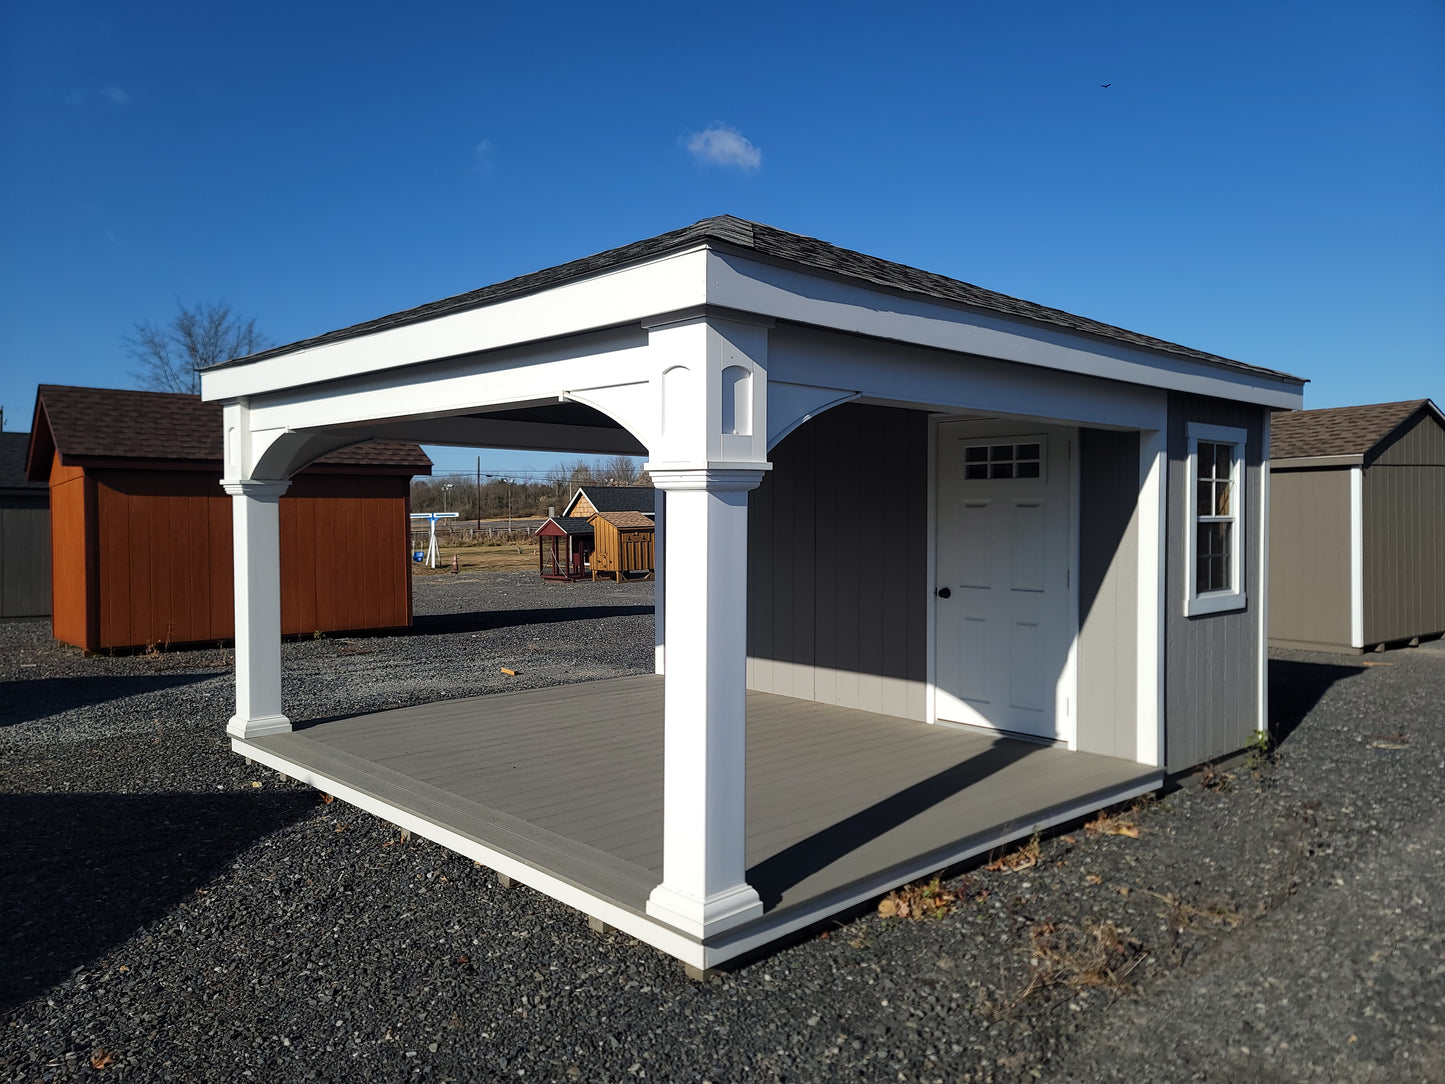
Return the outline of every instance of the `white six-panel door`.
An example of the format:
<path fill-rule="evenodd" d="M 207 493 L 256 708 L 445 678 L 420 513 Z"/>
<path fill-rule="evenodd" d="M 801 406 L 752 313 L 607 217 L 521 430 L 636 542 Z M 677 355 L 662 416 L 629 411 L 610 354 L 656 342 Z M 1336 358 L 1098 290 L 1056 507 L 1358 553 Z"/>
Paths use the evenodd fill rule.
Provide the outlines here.
<path fill-rule="evenodd" d="M 937 483 L 936 716 L 940 721 L 964 723 L 1056 741 L 1071 741 L 1074 694 L 1069 654 L 1073 638 L 1070 565 L 1074 551 L 1071 506 L 1073 488 L 1071 452 L 1076 430 L 1015 423 L 946 422 L 939 425 Z"/>

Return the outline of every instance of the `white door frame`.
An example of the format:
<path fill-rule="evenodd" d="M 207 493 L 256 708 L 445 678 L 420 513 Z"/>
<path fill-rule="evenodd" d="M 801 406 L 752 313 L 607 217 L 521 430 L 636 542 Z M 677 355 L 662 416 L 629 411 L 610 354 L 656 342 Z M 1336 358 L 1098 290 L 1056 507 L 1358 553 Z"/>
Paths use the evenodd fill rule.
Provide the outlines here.
<path fill-rule="evenodd" d="M 1051 743 L 1074 751 L 1078 744 L 1078 676 L 1077 661 L 1079 630 L 1078 576 L 1080 533 L 1079 501 L 1080 478 L 1077 425 L 1036 418 L 989 418 L 942 414 L 929 417 L 928 497 L 928 567 L 926 709 L 928 723 L 963 729 L 993 729 L 938 718 L 938 653 L 937 623 L 938 525 L 940 472 L 938 466 L 940 428 L 944 423 L 975 421 L 981 423 L 979 437 L 1027 434 L 1032 429 L 1068 430 L 1069 567 L 1065 600 L 1068 644 L 1057 684 L 1054 715 L 1056 739 Z M 999 733 L 1028 740 L 1030 736 L 999 729 Z"/>

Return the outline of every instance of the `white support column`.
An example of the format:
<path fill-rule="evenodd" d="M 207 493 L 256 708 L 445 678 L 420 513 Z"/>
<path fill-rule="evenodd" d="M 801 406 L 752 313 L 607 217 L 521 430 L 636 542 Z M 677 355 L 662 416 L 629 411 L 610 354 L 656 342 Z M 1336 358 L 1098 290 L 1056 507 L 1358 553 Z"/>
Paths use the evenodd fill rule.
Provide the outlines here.
<path fill-rule="evenodd" d="M 762 915 L 762 900 L 747 882 L 745 849 L 747 493 L 761 482 L 763 469 L 703 469 L 653 470 L 654 485 L 665 492 L 670 537 L 687 540 L 693 574 L 670 576 L 665 583 L 667 611 L 687 616 L 668 627 L 665 691 L 664 878 L 648 899 L 647 914 L 702 938 Z"/>
<path fill-rule="evenodd" d="M 1167 493 L 1168 487 L 1167 417 L 1161 418 L 1158 429 L 1139 431 L 1139 483 L 1136 512 L 1138 527 L 1138 566 L 1136 664 L 1138 727 L 1135 759 L 1143 764 L 1163 766 L 1166 750 L 1165 682 L 1166 650 Z"/>
<path fill-rule="evenodd" d="M 655 674 L 664 675 L 666 588 L 665 568 L 666 548 L 666 491 L 658 487 L 655 491 L 654 569 L 655 627 Z"/>
<path fill-rule="evenodd" d="M 279 499 L 290 481 L 223 480 L 222 486 L 233 499 L 233 534 L 234 556 L 236 712 L 227 725 L 227 733 L 238 738 L 250 738 L 293 729 L 281 709 L 281 654 Z"/>

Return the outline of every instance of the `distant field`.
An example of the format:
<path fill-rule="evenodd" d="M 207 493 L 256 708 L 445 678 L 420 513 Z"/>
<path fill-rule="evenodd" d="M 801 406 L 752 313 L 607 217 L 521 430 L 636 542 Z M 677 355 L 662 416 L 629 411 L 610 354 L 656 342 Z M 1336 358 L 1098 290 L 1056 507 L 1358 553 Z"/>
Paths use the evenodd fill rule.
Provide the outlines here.
<path fill-rule="evenodd" d="M 495 544 L 448 545 L 439 540 L 439 567 L 434 570 L 419 562 L 413 562 L 413 572 L 418 575 L 433 575 L 451 571 L 454 557 L 462 570 L 498 571 L 503 570 L 532 570 L 538 567 L 538 544 L 532 540 Z M 414 548 L 425 550 L 424 542 Z"/>

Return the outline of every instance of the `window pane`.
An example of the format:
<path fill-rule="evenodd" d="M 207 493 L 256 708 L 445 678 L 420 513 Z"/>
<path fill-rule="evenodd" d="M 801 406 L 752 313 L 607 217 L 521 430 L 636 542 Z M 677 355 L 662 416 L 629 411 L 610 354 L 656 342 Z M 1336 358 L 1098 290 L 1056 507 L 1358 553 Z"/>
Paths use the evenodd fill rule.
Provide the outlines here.
<path fill-rule="evenodd" d="M 1217 481 L 1213 483 L 1215 491 L 1214 510 L 1213 514 L 1223 516 L 1231 515 L 1230 506 L 1231 508 L 1230 491 L 1231 483 L 1227 481 Z"/>
<path fill-rule="evenodd" d="M 988 449 L 983 446 L 965 448 L 965 462 L 970 463 L 983 462 L 987 460 L 988 454 Z"/>
<path fill-rule="evenodd" d="M 998 445 L 990 447 L 990 459 L 994 461 L 1007 461 L 1013 458 L 1013 445 Z"/>
<path fill-rule="evenodd" d="M 1196 514 L 1202 516 L 1211 515 L 1214 502 L 1213 489 L 1213 483 L 1207 480 L 1202 480 L 1197 483 Z"/>
<path fill-rule="evenodd" d="M 1036 444 L 1026 444 L 1017 446 L 1016 453 L 1016 458 L 1021 459 L 1040 459 L 1040 445 Z"/>
<path fill-rule="evenodd" d="M 1037 462 L 1021 462 L 1016 465 L 1016 476 L 1020 478 L 1036 478 L 1040 477 L 1040 464 Z"/>
<path fill-rule="evenodd" d="M 1230 577 L 1232 566 L 1232 523 L 1200 523 L 1197 528 L 1196 543 L 1196 593 L 1231 589 Z"/>
<path fill-rule="evenodd" d="M 1216 444 L 1201 441 L 1198 445 L 1197 454 L 1197 470 L 1199 480 L 1211 480 L 1214 475 L 1215 453 Z"/>
<path fill-rule="evenodd" d="M 965 479 L 986 479 L 988 476 L 988 469 L 986 464 L 978 463 L 965 465 Z"/>
<path fill-rule="evenodd" d="M 1232 446 L 1225 444 L 1216 444 L 1215 449 L 1215 478 L 1230 479 L 1232 463 Z"/>
<path fill-rule="evenodd" d="M 1010 478 L 1014 476 L 1013 471 L 1013 464 L 1009 462 L 1002 463 L 994 463 L 990 465 L 990 478 Z"/>

